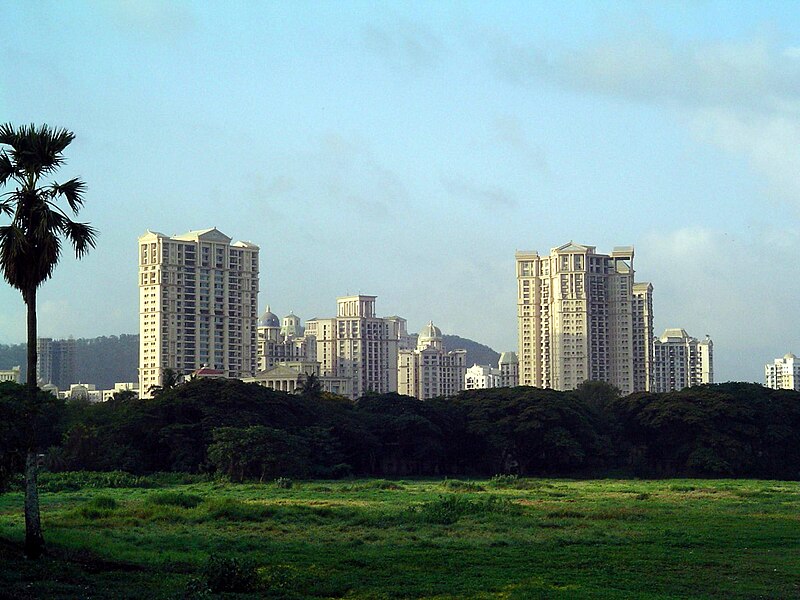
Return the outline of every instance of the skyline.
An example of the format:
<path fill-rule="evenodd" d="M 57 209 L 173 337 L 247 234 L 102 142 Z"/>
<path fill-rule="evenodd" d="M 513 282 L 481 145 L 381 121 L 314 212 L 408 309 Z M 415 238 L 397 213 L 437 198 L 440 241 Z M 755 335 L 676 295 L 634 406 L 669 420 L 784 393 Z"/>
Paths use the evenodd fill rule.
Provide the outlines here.
<path fill-rule="evenodd" d="M 378 295 L 378 313 L 403 315 L 413 333 L 432 320 L 443 330 L 484 343 L 499 351 L 517 351 L 514 251 L 551 249 L 571 240 L 609 253 L 614 246 L 634 245 L 638 280 L 654 284 L 654 336 L 673 326 L 714 339 L 716 380 L 763 381 L 764 364 L 800 348 L 800 327 L 791 318 L 800 289 L 792 252 L 797 243 L 800 187 L 800 15 L 789 5 L 747 3 L 571 4 L 563 5 L 491 4 L 235 3 L 218 6 L 191 3 L 11 2 L 0 6 L 0 20 L 8 25 L 0 48 L 10 68 L 0 73 L 0 121 L 65 126 L 77 134 L 56 180 L 80 175 L 90 187 L 81 217 L 99 229 L 98 247 L 80 262 L 67 253 L 40 293 L 40 335 L 57 338 L 135 333 L 139 328 L 135 252 L 138 237 L 149 228 L 170 235 L 208 227 L 261 246 L 259 315 L 268 303 L 281 317 L 292 311 L 304 320 L 326 315 L 334 298 L 357 292 Z M 0 343 L 24 342 L 24 304 L 15 289 L 0 286 Z"/>

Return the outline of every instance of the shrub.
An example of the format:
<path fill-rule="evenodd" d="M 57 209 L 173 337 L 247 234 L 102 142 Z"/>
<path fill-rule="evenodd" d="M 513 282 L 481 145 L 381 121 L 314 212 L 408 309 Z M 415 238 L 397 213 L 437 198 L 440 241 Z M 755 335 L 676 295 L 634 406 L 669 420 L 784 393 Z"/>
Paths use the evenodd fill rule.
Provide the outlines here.
<path fill-rule="evenodd" d="M 458 480 L 446 480 L 443 481 L 442 486 L 446 489 L 451 491 L 472 492 L 477 492 L 484 491 L 485 488 L 474 482 L 469 482 Z"/>
<path fill-rule="evenodd" d="M 117 508 L 118 504 L 117 500 L 112 497 L 108 496 L 97 496 L 91 500 L 90 505 L 95 508 L 99 509 L 112 510 Z"/>
<path fill-rule="evenodd" d="M 206 504 L 209 517 L 216 519 L 223 519 L 233 521 L 259 521 L 271 516 L 273 511 L 269 508 L 261 505 L 244 502 L 229 498 L 209 500 Z"/>
<path fill-rule="evenodd" d="M 436 499 L 422 504 L 412 509 L 412 513 L 419 519 L 427 523 L 448 525 L 454 523 L 461 518 L 468 515 L 503 514 L 518 512 L 519 508 L 507 499 L 490 496 L 483 498 L 470 499 L 470 498 L 452 494 L 450 495 L 441 495 Z"/>
<path fill-rule="evenodd" d="M 203 574 L 209 590 L 214 593 L 225 592 L 252 592 L 257 591 L 259 584 L 259 578 L 256 563 L 249 559 L 242 559 L 231 557 L 223 557 L 211 555 L 206 563 Z"/>
<path fill-rule="evenodd" d="M 146 501 L 152 504 L 164 506 L 175 506 L 183 508 L 194 508 L 203 502 L 203 498 L 198 495 L 175 491 L 166 491 L 149 495 Z"/>
<path fill-rule="evenodd" d="M 515 485 L 519 482 L 519 477 L 515 474 L 495 474 L 490 480 L 491 484 L 496 487 L 511 487 Z"/>
<path fill-rule="evenodd" d="M 276 486 L 281 489 L 288 489 L 292 488 L 293 484 L 293 480 L 289 478 L 285 477 L 278 477 L 275 481 Z"/>

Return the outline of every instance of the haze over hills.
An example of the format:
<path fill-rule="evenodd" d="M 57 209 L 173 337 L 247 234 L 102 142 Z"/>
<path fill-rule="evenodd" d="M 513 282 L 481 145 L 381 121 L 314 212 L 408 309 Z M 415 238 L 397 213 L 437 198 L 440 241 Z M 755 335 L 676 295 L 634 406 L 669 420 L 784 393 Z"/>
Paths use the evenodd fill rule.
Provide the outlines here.
<path fill-rule="evenodd" d="M 103 389 L 112 388 L 115 382 L 137 381 L 139 334 L 122 334 L 118 336 L 105 336 L 76 340 L 76 382 L 93 383 Z M 454 335 L 444 335 L 444 344 L 448 350 L 463 349 L 467 350 L 467 365 L 480 364 L 498 365 L 499 353 L 487 346 L 474 341 Z M 26 374 L 26 344 L 0 345 L 0 369 L 7 369 L 17 365 L 21 365 L 23 381 Z M 416 340 L 416 333 L 411 338 Z"/>

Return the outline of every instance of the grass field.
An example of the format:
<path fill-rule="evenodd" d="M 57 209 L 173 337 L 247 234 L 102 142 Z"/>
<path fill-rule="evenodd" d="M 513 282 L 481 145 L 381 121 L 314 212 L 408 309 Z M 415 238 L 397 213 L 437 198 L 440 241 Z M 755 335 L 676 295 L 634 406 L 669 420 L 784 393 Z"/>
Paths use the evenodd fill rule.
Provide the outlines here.
<path fill-rule="evenodd" d="M 376 480 L 295 482 L 289 489 L 270 484 L 200 483 L 129 488 L 86 488 L 42 493 L 42 513 L 50 554 L 40 562 L 27 562 L 20 555 L 23 525 L 19 492 L 0 496 L 0 596 L 18 598 L 151 598 L 218 597 L 213 590 L 246 589 L 243 593 L 224 592 L 222 597 L 395 599 L 400 598 L 655 598 L 800 598 L 800 483 L 744 480 L 584 481 L 509 478 L 491 481 Z"/>

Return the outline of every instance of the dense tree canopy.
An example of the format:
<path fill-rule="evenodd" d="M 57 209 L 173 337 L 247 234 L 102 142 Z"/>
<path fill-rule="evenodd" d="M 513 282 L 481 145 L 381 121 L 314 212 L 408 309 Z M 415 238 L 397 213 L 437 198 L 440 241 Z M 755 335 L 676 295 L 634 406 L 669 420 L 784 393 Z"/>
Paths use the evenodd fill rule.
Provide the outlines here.
<path fill-rule="evenodd" d="M 737 476 L 800 479 L 800 393 L 771 390 L 758 385 L 737 383 L 703 386 L 665 394 L 634 394 L 623 398 L 610 386 L 591 384 L 569 393 L 526 387 L 477 390 L 424 402 L 396 394 L 370 394 L 355 402 L 322 393 L 292 395 L 232 380 L 197 380 L 164 391 L 155 399 L 141 400 L 124 393 L 105 403 L 50 401 L 47 467 L 54 470 L 123 470 L 135 473 L 160 471 L 217 472 L 234 480 L 359 475 L 492 475 L 500 473 L 557 476 Z M 8 383 L 0 388 L 0 425 L 3 429 L 2 466 L 6 475 L 20 466 L 13 459 L 15 408 L 21 388 Z"/>

